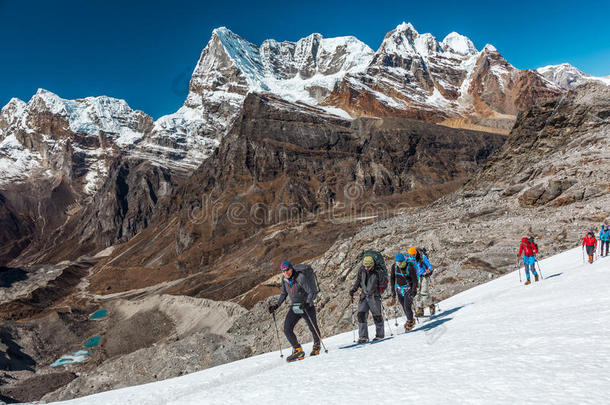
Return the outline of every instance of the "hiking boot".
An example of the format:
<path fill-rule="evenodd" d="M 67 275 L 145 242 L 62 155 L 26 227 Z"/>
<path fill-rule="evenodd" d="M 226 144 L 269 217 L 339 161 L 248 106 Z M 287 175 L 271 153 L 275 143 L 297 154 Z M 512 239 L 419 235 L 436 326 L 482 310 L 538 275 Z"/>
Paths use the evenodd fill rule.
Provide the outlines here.
<path fill-rule="evenodd" d="M 369 341 L 368 338 L 362 337 L 358 339 L 357 343 L 367 343 Z"/>
<path fill-rule="evenodd" d="M 408 321 L 406 322 L 404 327 L 406 332 L 410 331 L 414 328 L 415 324 L 415 320 L 411 320 L 413 321 Z"/>
<path fill-rule="evenodd" d="M 429 306 L 430 314 L 431 316 L 435 315 L 435 310 L 436 306 L 435 305 L 431 305 Z"/>
<path fill-rule="evenodd" d="M 530 279 L 527 279 L 525 283 L 524 284 L 524 285 L 528 285 L 532 283 L 531 282 Z"/>
<path fill-rule="evenodd" d="M 305 354 L 304 354 L 303 350 L 300 346 L 298 347 L 293 349 L 293 351 L 291 355 L 286 358 L 287 362 L 293 362 L 295 361 L 304 359 Z"/>
<path fill-rule="evenodd" d="M 372 341 L 374 342 L 377 341 L 382 340 L 385 338 L 376 336 Z"/>
<path fill-rule="evenodd" d="M 318 342 L 314 342 L 310 356 L 315 356 L 319 354 L 320 352 L 320 343 Z"/>
<path fill-rule="evenodd" d="M 589 263 L 593 264 L 591 263 L 593 263 L 593 259 L 594 259 L 593 255 L 589 255 Z"/>
<path fill-rule="evenodd" d="M 422 308 L 417 308 L 415 312 L 415 316 L 420 317 L 424 316 L 424 309 Z"/>
<path fill-rule="evenodd" d="M 534 274 L 534 281 L 537 282 L 539 281 L 539 277 L 538 274 Z"/>

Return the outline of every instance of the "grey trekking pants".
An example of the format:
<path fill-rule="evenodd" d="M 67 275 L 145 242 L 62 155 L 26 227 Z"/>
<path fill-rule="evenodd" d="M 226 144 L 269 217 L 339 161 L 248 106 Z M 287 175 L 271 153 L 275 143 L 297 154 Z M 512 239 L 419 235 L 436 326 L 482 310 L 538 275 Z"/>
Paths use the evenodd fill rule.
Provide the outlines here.
<path fill-rule="evenodd" d="M 430 277 L 420 277 L 420 281 L 419 292 L 416 299 L 416 307 L 420 309 L 433 305 L 432 298 L 430 294 Z"/>
<path fill-rule="evenodd" d="M 359 337 L 369 339 L 368 330 L 368 324 L 367 319 L 369 310 L 372 314 L 376 329 L 376 337 L 383 338 L 384 336 L 384 327 L 381 304 L 381 296 L 371 296 L 361 295 L 358 307 L 358 312 L 357 314 L 359 326 Z"/>

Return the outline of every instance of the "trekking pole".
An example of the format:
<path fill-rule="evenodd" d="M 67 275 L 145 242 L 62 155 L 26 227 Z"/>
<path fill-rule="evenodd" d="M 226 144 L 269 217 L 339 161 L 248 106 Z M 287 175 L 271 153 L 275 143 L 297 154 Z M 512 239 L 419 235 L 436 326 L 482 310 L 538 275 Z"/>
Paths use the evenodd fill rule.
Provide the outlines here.
<path fill-rule="evenodd" d="M 582 254 L 583 266 L 585 263 L 584 248 L 583 246 L 582 250 Z"/>
<path fill-rule="evenodd" d="M 520 283 L 522 283 L 521 273 L 520 272 L 519 257 L 517 257 L 516 261 L 516 265 L 518 270 Z"/>
<path fill-rule="evenodd" d="M 538 268 L 538 270 L 540 274 L 541 279 L 544 279 L 539 262 L 538 263 L 537 257 L 535 262 Z"/>
<path fill-rule="evenodd" d="M 398 312 L 397 310 L 396 301 L 393 306 L 394 308 L 395 322 L 395 326 L 398 327 L 397 317 L 399 316 L 397 316 Z"/>
<path fill-rule="evenodd" d="M 353 338 L 353 342 L 356 342 L 355 335 L 355 330 L 354 313 L 354 306 L 353 297 L 351 300 L 351 316 L 352 324 Z"/>
<path fill-rule="evenodd" d="M 283 354 L 282 352 L 280 340 L 279 336 L 279 332 L 277 326 L 275 314 L 275 312 L 273 312 L 272 315 L 275 327 L 277 340 L 280 353 L 280 357 L 283 358 Z"/>
<path fill-rule="evenodd" d="M 313 327 L 319 340 L 322 345 L 326 354 L 328 351 L 321 337 L 316 324 L 313 323 L 311 318 L 307 310 L 304 310 L 304 311 Z"/>
<path fill-rule="evenodd" d="M 386 321 L 388 325 L 389 331 L 390 329 L 391 336 L 393 336 L 393 334 L 392 330 L 390 326 L 389 320 L 383 304 L 383 300 L 381 300 L 381 306 L 383 313 L 383 315 L 386 319 Z"/>

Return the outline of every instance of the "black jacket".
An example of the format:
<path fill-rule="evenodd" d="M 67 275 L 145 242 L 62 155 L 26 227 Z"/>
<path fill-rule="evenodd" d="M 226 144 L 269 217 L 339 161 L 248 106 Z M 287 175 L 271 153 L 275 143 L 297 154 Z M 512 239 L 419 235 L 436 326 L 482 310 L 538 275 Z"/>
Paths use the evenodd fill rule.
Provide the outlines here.
<path fill-rule="evenodd" d="M 396 264 L 393 264 L 391 270 L 391 275 L 390 279 L 392 287 L 392 296 L 395 297 L 396 293 L 396 289 L 400 291 L 403 296 L 408 290 L 412 291 L 416 291 L 418 286 L 418 282 L 417 271 L 415 265 L 411 262 L 407 262 L 407 266 L 403 269 L 398 268 Z"/>
<path fill-rule="evenodd" d="M 361 287 L 363 296 L 380 296 L 387 286 L 387 278 L 382 270 L 376 264 L 375 267 L 368 272 L 365 270 L 364 266 L 361 266 L 358 271 L 356 279 L 352 288 L 350 291 L 350 295 L 354 295 L 357 290 Z"/>
<path fill-rule="evenodd" d="M 309 285 L 304 274 L 293 270 L 293 277 L 289 278 L 282 277 L 282 282 L 281 293 L 278 299 L 277 304 L 278 308 L 288 296 L 290 299 L 292 304 L 307 304 L 313 307 L 313 301 L 315 297 L 315 292 L 312 286 Z"/>

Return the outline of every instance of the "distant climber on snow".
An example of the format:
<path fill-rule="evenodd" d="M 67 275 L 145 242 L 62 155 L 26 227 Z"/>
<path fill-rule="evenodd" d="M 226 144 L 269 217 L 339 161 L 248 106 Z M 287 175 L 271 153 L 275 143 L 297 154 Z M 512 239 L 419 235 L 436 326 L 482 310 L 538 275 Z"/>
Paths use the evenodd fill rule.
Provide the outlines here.
<path fill-rule="evenodd" d="M 523 253 L 523 261 L 525 266 L 526 280 L 525 285 L 531 284 L 530 277 L 530 272 L 534 275 L 534 279 L 536 282 L 539 281 L 539 277 L 536 271 L 535 266 L 536 259 L 535 256 L 538 252 L 536 244 L 531 242 L 528 238 L 524 237 L 522 239 L 517 257 L 519 258 Z"/>
<path fill-rule="evenodd" d="M 431 285 L 431 277 L 433 273 L 433 268 L 426 254 L 426 250 L 423 248 L 417 248 L 415 258 L 419 285 L 418 292 L 416 299 L 416 316 L 424 316 L 424 308 L 428 306 L 431 315 L 435 315 L 435 306 L 432 300 L 430 291 Z"/>
<path fill-rule="evenodd" d="M 381 296 L 387 286 L 387 275 L 385 270 L 375 260 L 370 254 L 363 258 L 362 265 L 358 270 L 355 282 L 349 293 L 351 300 L 353 301 L 354 295 L 358 289 L 362 290 L 359 300 L 357 312 L 359 338 L 358 342 L 363 343 L 369 341 L 367 317 L 369 310 L 373 316 L 376 329 L 376 337 L 372 340 L 382 340 L 385 336 L 384 325 L 382 313 L 382 307 Z"/>
<path fill-rule="evenodd" d="M 588 232 L 586 236 L 584 238 L 582 244 L 583 249 L 586 249 L 586 252 L 588 256 L 589 263 L 593 263 L 594 259 L 594 255 L 597 247 L 597 240 L 593 232 Z"/>
<path fill-rule="evenodd" d="M 392 266 L 390 280 L 392 287 L 392 294 L 391 305 L 394 305 L 397 296 L 407 318 L 405 325 L 405 331 L 409 331 L 413 329 L 415 322 L 412 308 L 413 300 L 416 294 L 418 285 L 417 268 L 416 269 L 415 258 L 416 252 L 415 248 L 410 248 L 409 251 L 410 254 L 404 255 L 400 253 L 396 255 L 395 262 Z"/>
<path fill-rule="evenodd" d="M 602 225 L 601 230 L 599 235 L 599 239 L 601 243 L 600 252 L 600 256 L 603 257 L 607 256 L 609 254 L 610 242 L 610 227 L 607 225 Z M 605 247 L 605 255 L 604 252 L 604 245 Z"/>
<path fill-rule="evenodd" d="M 286 316 L 284 324 L 284 332 L 287 339 L 293 347 L 293 352 L 286 360 L 290 362 L 303 359 L 305 355 L 294 333 L 294 328 L 300 319 L 304 318 L 307 325 L 313 336 L 314 345 L 310 356 L 318 355 L 320 351 L 320 334 L 317 322 L 316 311 L 314 305 L 314 300 L 319 290 L 313 271 L 310 266 L 301 264 L 293 266 L 289 261 L 284 261 L 281 265 L 282 276 L 281 287 L 281 293 L 276 303 L 269 306 L 269 312 L 273 314 L 288 296 L 291 301 L 291 307 Z"/>

